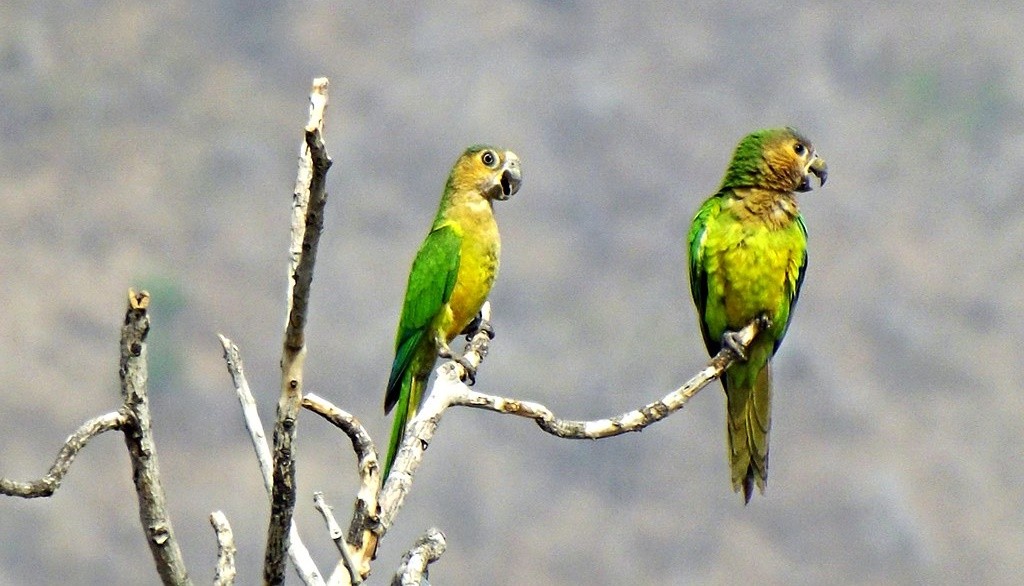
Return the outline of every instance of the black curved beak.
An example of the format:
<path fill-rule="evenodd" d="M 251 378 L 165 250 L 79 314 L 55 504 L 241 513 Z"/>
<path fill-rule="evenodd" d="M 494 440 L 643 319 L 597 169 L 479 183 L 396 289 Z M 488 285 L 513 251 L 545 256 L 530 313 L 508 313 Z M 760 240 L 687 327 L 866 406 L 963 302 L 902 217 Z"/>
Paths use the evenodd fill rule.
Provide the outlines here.
<path fill-rule="evenodd" d="M 828 173 L 827 164 L 824 159 L 815 155 L 814 158 L 808 166 L 807 171 L 797 191 L 802 192 L 806 192 L 811 190 L 810 175 L 815 175 L 819 181 L 819 187 L 823 186 L 826 182 Z"/>

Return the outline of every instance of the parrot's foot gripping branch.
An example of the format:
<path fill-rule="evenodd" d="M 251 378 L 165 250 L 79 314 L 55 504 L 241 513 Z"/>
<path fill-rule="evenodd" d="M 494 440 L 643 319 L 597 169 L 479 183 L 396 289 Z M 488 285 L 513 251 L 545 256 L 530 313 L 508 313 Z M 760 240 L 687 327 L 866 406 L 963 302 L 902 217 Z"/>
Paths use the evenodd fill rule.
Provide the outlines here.
<path fill-rule="evenodd" d="M 486 346 L 475 340 L 478 334 L 483 333 L 489 341 L 495 338 L 495 332 L 489 320 L 489 308 L 485 315 L 483 308 L 459 334 L 464 335 L 468 343 L 465 350 L 466 354 L 474 352 L 486 355 Z M 476 367 L 475 362 L 467 358 L 465 354 L 458 358 L 453 357 L 449 348 L 447 357 L 442 354 L 442 358 L 456 360 L 463 368 L 463 375 L 459 378 L 468 386 L 475 385 Z"/>
<path fill-rule="evenodd" d="M 722 345 L 730 350 L 741 362 L 746 362 L 748 358 L 744 350 L 744 345 L 739 332 L 727 331 L 722 335 Z"/>
<path fill-rule="evenodd" d="M 748 358 L 744 349 L 745 346 L 741 332 L 727 331 L 722 335 L 722 346 L 728 348 L 741 362 L 746 362 Z M 758 333 L 764 332 L 771 327 L 771 319 L 766 312 L 757 316 L 756 321 L 758 329 Z"/>
<path fill-rule="evenodd" d="M 481 332 L 485 333 L 489 339 L 493 340 L 495 336 L 494 330 L 489 321 L 485 320 L 482 313 L 478 313 L 474 319 L 466 326 L 460 334 L 465 336 L 468 342 L 476 335 L 476 333 Z"/>

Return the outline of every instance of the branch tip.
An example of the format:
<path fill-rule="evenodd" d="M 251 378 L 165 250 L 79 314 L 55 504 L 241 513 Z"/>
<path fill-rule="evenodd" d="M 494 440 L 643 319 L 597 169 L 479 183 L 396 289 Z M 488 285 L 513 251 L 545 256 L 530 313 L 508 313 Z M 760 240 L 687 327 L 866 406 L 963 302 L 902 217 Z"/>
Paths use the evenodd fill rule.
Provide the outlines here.
<path fill-rule="evenodd" d="M 133 288 L 129 288 L 128 293 L 128 298 L 129 308 L 133 310 L 145 310 L 148 308 L 150 300 L 150 294 L 145 289 L 137 292 Z"/>

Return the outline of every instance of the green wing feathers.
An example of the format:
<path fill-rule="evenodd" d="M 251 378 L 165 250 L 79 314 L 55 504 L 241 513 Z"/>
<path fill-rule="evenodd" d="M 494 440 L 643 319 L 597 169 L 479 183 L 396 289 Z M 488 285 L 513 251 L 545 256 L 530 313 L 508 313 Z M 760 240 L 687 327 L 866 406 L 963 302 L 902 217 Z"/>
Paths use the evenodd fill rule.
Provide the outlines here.
<path fill-rule="evenodd" d="M 396 349 L 385 398 L 385 414 L 397 406 L 384 469 L 385 479 L 394 461 L 407 424 L 415 415 L 425 385 L 437 356 L 435 324 L 451 298 L 458 274 L 462 235 L 457 226 L 445 223 L 435 227 L 427 236 L 412 265 L 395 344 Z"/>
<path fill-rule="evenodd" d="M 786 284 L 788 288 L 789 300 L 786 320 L 777 331 L 773 353 L 777 351 L 788 329 L 797 302 L 808 264 L 807 243 L 807 232 L 805 223 L 802 215 L 797 215 L 795 223 L 799 229 L 802 252 L 797 263 L 787 271 Z"/>
<path fill-rule="evenodd" d="M 706 266 L 706 237 L 708 221 L 720 212 L 720 201 L 718 197 L 712 197 L 705 202 L 696 215 L 692 223 L 688 238 L 689 273 L 691 294 L 697 309 L 698 320 L 706 347 L 710 355 L 716 355 L 720 348 L 720 341 L 718 337 L 711 335 L 705 315 L 708 297 L 708 276 Z"/>
<path fill-rule="evenodd" d="M 432 229 L 421 247 L 412 265 L 395 344 L 396 350 L 385 398 L 385 413 L 389 413 L 400 399 L 403 376 L 410 368 L 417 354 L 427 344 L 434 344 L 430 331 L 433 322 L 449 300 L 457 278 L 460 259 L 461 235 L 454 225 L 445 224 Z"/>

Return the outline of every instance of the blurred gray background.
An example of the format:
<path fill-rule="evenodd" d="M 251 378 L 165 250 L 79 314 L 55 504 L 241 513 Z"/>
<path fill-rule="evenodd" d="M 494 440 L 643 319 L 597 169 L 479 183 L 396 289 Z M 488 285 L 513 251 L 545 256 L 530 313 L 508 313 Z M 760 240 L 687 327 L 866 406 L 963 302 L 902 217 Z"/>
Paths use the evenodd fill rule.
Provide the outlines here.
<path fill-rule="evenodd" d="M 215 333 L 238 342 L 265 419 L 274 415 L 283 319 L 288 212 L 310 81 L 321 74 L 331 78 L 327 141 L 335 163 L 312 299 L 306 386 L 358 415 L 378 441 L 389 433 L 381 408 L 408 266 L 431 221 L 450 164 L 469 143 L 490 142 L 516 151 L 523 160 L 525 186 L 497 209 L 503 238 L 502 271 L 492 296 L 497 337 L 478 380 L 478 390 L 541 401 L 568 418 L 607 417 L 658 398 L 694 374 L 706 362 L 685 275 L 684 234 L 698 205 L 715 190 L 738 138 L 760 126 L 795 125 L 811 138 L 831 167 L 828 185 L 801 197 L 810 237 L 810 266 L 792 326 L 775 362 L 776 388 L 769 491 L 746 506 L 730 489 L 725 452 L 723 396 L 716 382 L 675 416 L 639 434 L 596 442 L 572 442 L 548 437 L 528 421 L 465 409 L 447 414 L 396 526 L 383 542 L 372 583 L 385 583 L 403 551 L 430 525 L 444 529 L 450 549 L 430 574 L 434 584 L 1013 583 L 1024 571 L 1022 339 L 1024 335 L 1024 218 L 1017 199 L 1024 189 L 1024 12 L 1017 3 L 906 2 L 896 7 L 837 2 L 675 3 L 499 2 L 345 3 L 15 2 L 0 3 L 0 401 L 0 474 L 22 480 L 43 475 L 65 436 L 87 419 L 118 407 L 118 336 L 129 285 L 153 293 L 152 393 L 157 439 L 171 511 L 192 574 L 199 584 L 211 578 L 215 549 L 207 514 L 223 508 L 238 537 L 240 584 L 258 582 L 268 506 Z M 155 583 L 121 437 L 107 433 L 84 449 L 56 497 L 38 500 L 0 499 L 0 584 Z M 308 414 L 299 428 L 299 526 L 323 569 L 336 555 L 310 500 L 317 489 L 346 514 L 357 482 L 348 439 Z"/>

